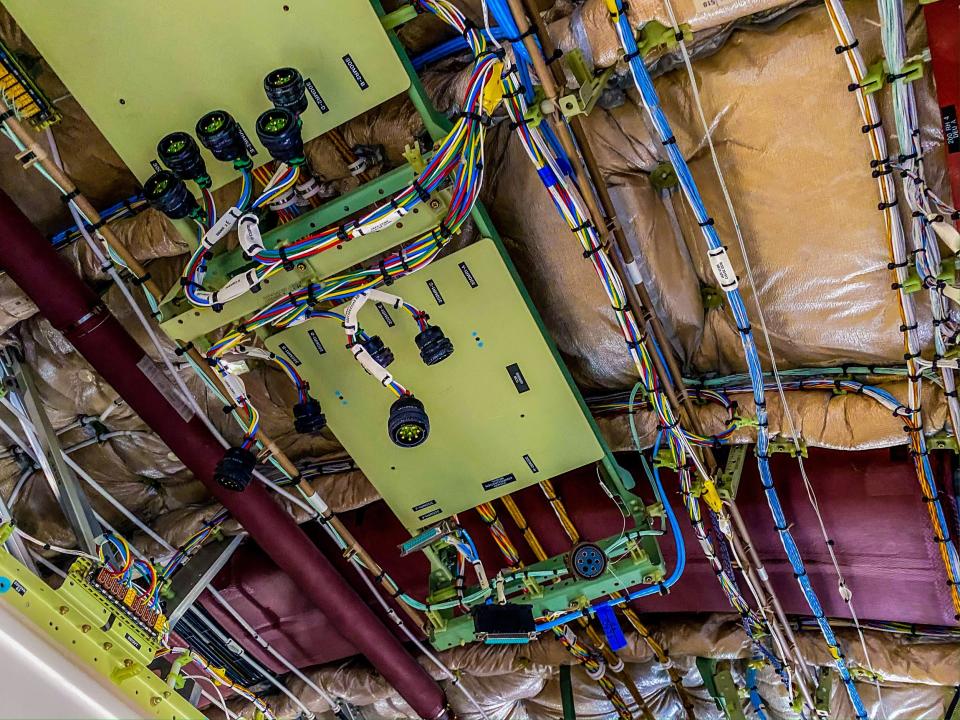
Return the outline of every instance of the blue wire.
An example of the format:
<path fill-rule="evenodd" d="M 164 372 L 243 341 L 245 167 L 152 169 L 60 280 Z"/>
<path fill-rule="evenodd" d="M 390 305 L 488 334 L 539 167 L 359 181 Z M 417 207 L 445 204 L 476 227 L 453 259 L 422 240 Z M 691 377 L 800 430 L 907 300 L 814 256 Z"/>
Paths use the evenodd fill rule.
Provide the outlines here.
<path fill-rule="evenodd" d="M 744 329 L 740 334 L 752 384 L 759 426 L 756 449 L 760 479 L 781 541 L 802 591 L 827 643 L 831 648 L 839 674 L 845 686 L 858 718 L 868 718 L 867 713 L 839 648 L 837 639 L 824 613 L 818 597 L 811 583 L 798 548 L 790 530 L 773 481 L 768 458 L 769 439 L 762 368 L 742 297 L 737 287 L 725 292 L 737 327 Z M 665 150 L 678 177 L 682 189 L 711 250 L 723 248 L 722 244 L 704 204 L 686 161 L 678 147 L 638 48 L 628 19 L 622 11 L 622 0 L 616 0 L 618 11 L 617 20 L 632 74 Z"/>
<path fill-rule="evenodd" d="M 756 686 L 756 669 L 748 665 L 745 678 L 747 687 L 749 692 L 749 699 L 757 717 L 761 720 L 768 720 L 764 711 L 765 703 L 762 697 L 759 693 Z"/>
<path fill-rule="evenodd" d="M 415 70 L 420 70 L 429 65 L 447 58 L 469 50 L 469 46 L 463 37 L 458 37 L 442 43 L 412 58 L 411 62 Z M 501 27 L 495 26 L 490 29 L 495 40 L 502 40 L 507 36 L 507 32 Z"/>

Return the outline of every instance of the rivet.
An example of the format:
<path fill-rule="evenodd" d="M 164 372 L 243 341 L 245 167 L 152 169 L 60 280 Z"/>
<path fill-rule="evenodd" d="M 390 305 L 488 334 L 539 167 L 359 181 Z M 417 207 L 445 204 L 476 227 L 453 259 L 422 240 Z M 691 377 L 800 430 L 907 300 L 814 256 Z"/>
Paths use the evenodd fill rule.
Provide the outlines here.
<path fill-rule="evenodd" d="M 103 643 L 103 648 L 106 650 L 111 650 L 113 646 L 112 642 L 108 641 L 107 641 Z"/>
<path fill-rule="evenodd" d="M 66 615 L 69 611 L 69 607 L 64 605 L 59 607 L 59 613 L 62 615 Z"/>
<path fill-rule="evenodd" d="M 87 633 L 88 632 L 92 629 L 90 625 L 88 624 L 83 624 L 80 629 L 83 633 Z"/>

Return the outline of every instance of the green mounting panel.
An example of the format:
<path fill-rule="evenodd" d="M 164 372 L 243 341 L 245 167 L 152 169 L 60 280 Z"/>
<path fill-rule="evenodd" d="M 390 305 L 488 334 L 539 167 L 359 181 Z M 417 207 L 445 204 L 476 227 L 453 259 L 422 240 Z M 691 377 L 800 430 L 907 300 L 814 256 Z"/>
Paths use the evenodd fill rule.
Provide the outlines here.
<path fill-rule="evenodd" d="M 311 107 L 303 114 L 304 140 L 312 139 L 405 91 L 410 81 L 369 0 L 310 2 L 299 0 L 234 0 L 230 3 L 171 0 L 150 3 L 109 0 L 82 3 L 75 0 L 3 0 L 6 7 L 130 169 L 142 180 L 151 174 L 157 141 L 172 130 L 192 132 L 199 117 L 218 107 L 233 114 L 258 152 L 255 161 L 270 158 L 256 139 L 255 119 L 270 106 L 262 87 L 263 76 L 278 67 L 293 66 L 314 83 L 316 94 L 309 93 Z M 229 165 L 217 162 L 204 150 L 215 188 L 236 177 Z"/>
<path fill-rule="evenodd" d="M 292 360 L 324 408 L 330 428 L 404 524 L 412 532 L 461 511 L 603 458 L 604 452 L 493 240 L 484 239 L 398 281 L 387 290 L 428 313 L 432 324 L 440 326 L 455 345 L 454 354 L 436 366 L 424 366 L 412 338 L 418 330 L 409 315 L 367 304 L 359 318 L 368 335 L 379 335 L 396 355 L 389 371 L 425 405 L 431 421 L 430 437 L 415 449 L 393 446 L 386 433 L 387 416 L 394 396 L 366 373 L 345 348 L 346 337 L 339 322 L 317 318 L 269 337 L 266 346 Z"/>
<path fill-rule="evenodd" d="M 204 720 L 205 716 L 148 668 L 159 645 L 121 613 L 114 613 L 107 602 L 80 579 L 85 576 L 88 564 L 75 565 L 59 589 L 53 589 L 4 550 L 0 548 L 0 600 L 29 621 L 66 654 L 72 654 L 91 672 L 101 676 L 142 709 L 140 717 L 167 720 Z"/>

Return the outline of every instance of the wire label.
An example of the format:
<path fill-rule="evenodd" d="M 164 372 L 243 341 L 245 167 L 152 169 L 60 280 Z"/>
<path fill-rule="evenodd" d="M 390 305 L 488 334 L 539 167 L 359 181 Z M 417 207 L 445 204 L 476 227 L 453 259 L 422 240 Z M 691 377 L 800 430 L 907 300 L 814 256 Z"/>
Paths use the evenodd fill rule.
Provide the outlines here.
<path fill-rule="evenodd" d="M 471 288 L 477 288 L 478 284 L 472 272 L 466 263 L 467 262 L 460 262 L 458 266 Z"/>
<path fill-rule="evenodd" d="M 723 246 L 709 251 L 708 256 L 715 277 L 722 290 L 726 292 L 730 292 L 738 288 L 738 280 L 730 262 L 726 249 Z"/>
<path fill-rule="evenodd" d="M 957 114 L 955 105 L 941 106 L 941 115 L 944 131 L 944 135 L 949 154 L 950 153 L 960 152 L 960 128 L 958 124 Z"/>
<path fill-rule="evenodd" d="M 315 330 L 309 328 L 308 334 L 315 347 L 319 355 L 325 354 L 326 352 L 325 348 Z"/>
<path fill-rule="evenodd" d="M 306 79 L 304 85 L 306 89 L 322 114 L 329 112 L 329 108 L 322 97 L 311 79 Z"/>
<path fill-rule="evenodd" d="M 530 388 L 524 376 L 517 363 L 508 365 L 506 369 L 517 390 L 521 394 L 530 390 Z"/>
<path fill-rule="evenodd" d="M 438 305 L 444 306 L 445 302 L 437 287 L 435 283 L 431 278 L 426 281 L 427 286 L 434 298 Z"/>
<path fill-rule="evenodd" d="M 377 302 L 375 305 L 387 326 L 390 327 L 394 327 L 395 323 L 385 307 L 382 302 Z"/>
<path fill-rule="evenodd" d="M 295 366 L 299 366 L 302 364 L 300 360 L 293 352 L 285 343 L 280 343 L 279 347 L 288 358 Z"/>
<path fill-rule="evenodd" d="M 341 58 L 361 90 L 365 90 L 370 87 L 350 55 L 346 54 Z"/>
<path fill-rule="evenodd" d="M 516 476 L 511 473 L 507 474 L 482 483 L 482 486 L 485 491 L 493 490 L 516 481 Z"/>

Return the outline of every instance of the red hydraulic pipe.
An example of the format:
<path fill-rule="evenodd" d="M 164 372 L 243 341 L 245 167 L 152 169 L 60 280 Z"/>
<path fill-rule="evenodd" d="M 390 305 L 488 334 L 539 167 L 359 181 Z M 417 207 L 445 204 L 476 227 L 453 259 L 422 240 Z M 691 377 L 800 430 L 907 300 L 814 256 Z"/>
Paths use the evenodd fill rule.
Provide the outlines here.
<path fill-rule="evenodd" d="M 185 420 L 167 398 L 156 379 L 152 361 L 101 302 L 96 294 L 78 277 L 2 190 L 0 190 L 0 242 L 3 248 L 0 266 L 35 303 L 41 312 L 67 339 L 233 516 L 265 552 L 291 578 L 295 586 L 361 651 L 422 719 L 435 720 L 447 712 L 445 694 L 304 533 L 258 482 L 253 483 L 242 492 L 227 490 L 214 480 L 214 469 L 225 451 L 198 416 Z"/>

